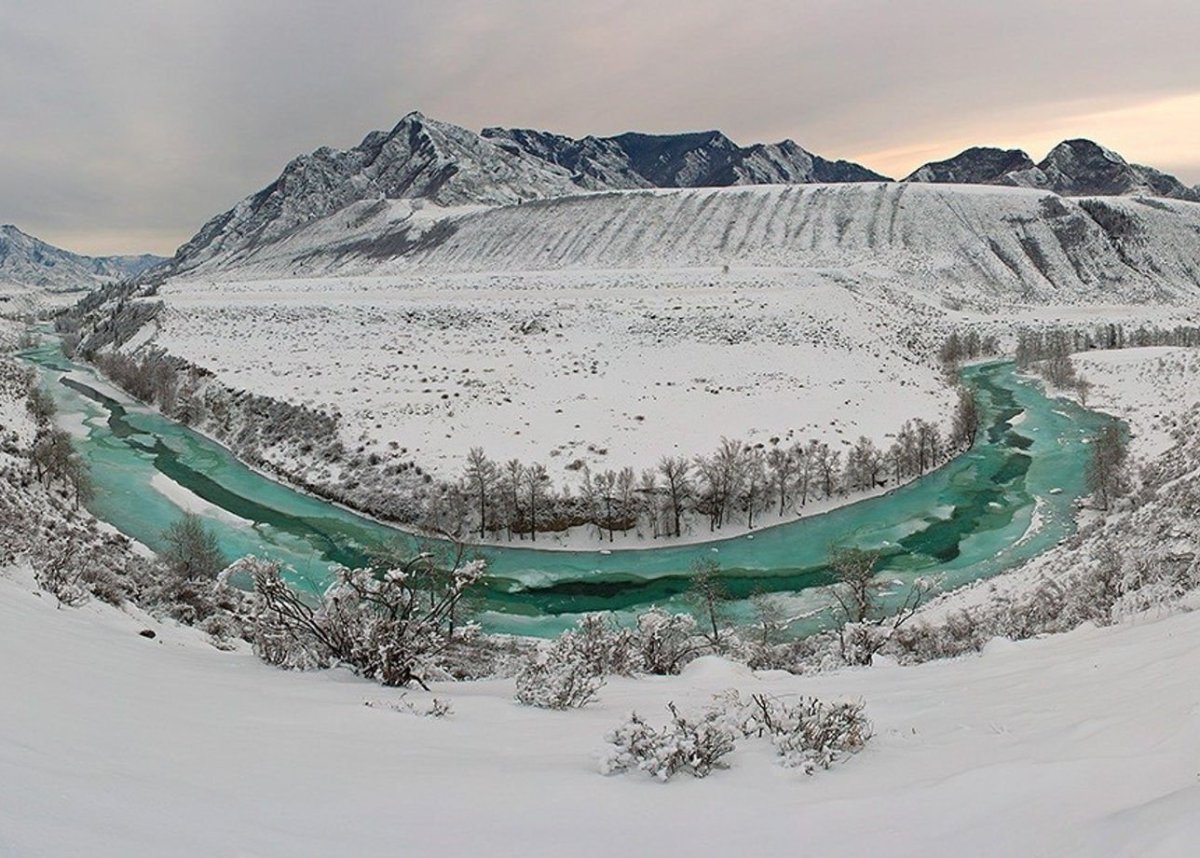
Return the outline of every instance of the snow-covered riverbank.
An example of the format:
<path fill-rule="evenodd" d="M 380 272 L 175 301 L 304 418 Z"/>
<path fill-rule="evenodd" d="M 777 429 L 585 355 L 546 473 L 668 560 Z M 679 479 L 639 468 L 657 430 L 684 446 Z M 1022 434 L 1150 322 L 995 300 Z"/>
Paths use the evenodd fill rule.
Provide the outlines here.
<path fill-rule="evenodd" d="M 917 667 L 847 671 L 811 678 L 752 673 L 724 662 L 702 659 L 679 677 L 609 681 L 597 703 L 581 711 L 554 714 L 513 704 L 511 680 L 439 685 L 432 692 L 453 702 L 453 715 L 435 720 L 362 705 L 400 696 L 337 671 L 306 675 L 276 671 L 243 652 L 219 653 L 193 633 L 94 603 L 77 610 L 57 610 L 22 570 L 0 576 L 0 685 L 6 690 L 0 714 L 0 852 L 17 855 L 242 854 L 259 856 L 444 852 L 526 856 L 641 854 L 680 850 L 696 855 L 725 855 L 743 849 L 749 837 L 761 851 L 784 852 L 800 844 L 820 855 L 1187 855 L 1200 830 L 1194 749 L 1200 745 L 1200 691 L 1190 679 L 1200 668 L 1200 613 L 991 647 L 983 655 Z M 781 768 L 767 750 L 749 745 L 734 752 L 731 770 L 663 785 L 637 776 L 602 777 L 595 770 L 604 735 L 634 709 L 652 722 L 663 721 L 669 700 L 690 712 L 725 688 L 864 699 L 877 734 L 862 754 L 812 778 Z"/>

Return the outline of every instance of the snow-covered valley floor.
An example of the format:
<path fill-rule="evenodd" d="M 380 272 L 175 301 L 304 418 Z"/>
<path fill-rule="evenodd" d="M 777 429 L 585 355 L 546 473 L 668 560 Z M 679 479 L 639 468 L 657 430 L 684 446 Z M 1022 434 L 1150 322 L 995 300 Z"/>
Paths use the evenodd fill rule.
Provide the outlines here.
<path fill-rule="evenodd" d="M 983 655 L 907 668 L 881 667 L 806 678 L 780 674 L 757 675 L 725 662 L 702 658 L 677 678 L 611 679 L 595 705 L 558 714 L 516 705 L 510 679 L 437 686 L 434 693 L 453 702 L 453 715 L 438 720 L 363 705 L 399 696 L 340 671 L 298 675 L 268 668 L 246 652 L 220 653 L 192 633 L 96 604 L 60 611 L 23 570 L 0 576 L 0 851 L 6 855 L 506 855 L 781 854 L 799 849 L 816 855 L 1192 855 L 1200 827 L 1200 646 L 1200 613 L 1188 613 L 1019 643 L 994 642 Z M 742 742 L 729 768 L 699 782 L 683 776 L 665 785 L 639 775 L 602 777 L 595 767 L 604 736 L 634 708 L 653 723 L 664 720 L 667 701 L 692 711 L 729 686 L 750 692 L 864 698 L 877 733 L 862 754 L 812 777 L 779 767 L 766 748 Z M 159 632 L 154 640 L 137 635 L 146 626 Z"/>
<path fill-rule="evenodd" d="M 154 344 L 207 369 L 230 386 L 342 414 L 346 442 L 405 448 L 419 465 L 440 477 L 458 477 L 470 447 L 481 446 L 492 459 L 545 463 L 556 482 L 572 476 L 569 466 L 585 463 L 594 470 L 653 467 L 661 456 L 707 454 L 726 436 L 757 442 L 821 439 L 840 446 L 866 434 L 880 441 L 908 418 L 945 419 L 952 400 L 933 363 L 919 360 L 937 337 L 922 321 L 935 312 L 914 302 L 900 325 L 888 324 L 895 310 L 879 296 L 868 297 L 809 273 L 767 273 L 679 272 L 557 273 L 553 275 L 452 275 L 435 279 L 381 278 L 232 282 L 174 281 L 161 292 L 167 304 Z"/>

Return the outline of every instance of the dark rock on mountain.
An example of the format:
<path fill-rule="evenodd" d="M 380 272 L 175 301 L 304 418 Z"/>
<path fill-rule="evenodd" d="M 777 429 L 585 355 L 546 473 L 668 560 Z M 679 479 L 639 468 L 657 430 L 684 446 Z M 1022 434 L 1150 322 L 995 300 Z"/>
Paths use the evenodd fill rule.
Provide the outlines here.
<path fill-rule="evenodd" d="M 179 271 L 218 254 L 232 254 L 277 239 L 297 227 L 328 215 L 358 201 L 376 199 L 426 199 L 444 206 L 471 204 L 506 204 L 575 192 L 577 188 L 566 169 L 500 146 L 457 126 L 431 120 L 416 112 L 407 115 L 389 132 L 373 131 L 358 146 L 346 151 L 325 147 L 291 161 L 275 182 L 207 223 L 197 235 L 178 250 L 171 267 Z"/>
<path fill-rule="evenodd" d="M 925 164 L 902 181 L 909 182 L 974 184 L 1003 184 L 1005 176 L 1010 173 L 1034 168 L 1034 162 L 1024 151 L 1013 149 L 1008 150 L 989 147 L 972 147 L 949 159 Z"/>
<path fill-rule="evenodd" d="M 828 182 L 889 181 L 884 177 L 849 161 L 830 161 L 811 154 L 789 139 L 777 144 L 757 144 L 741 148 L 719 131 L 664 135 L 651 135 L 630 132 L 609 138 L 586 137 L 581 140 L 522 129 L 485 128 L 484 136 L 572 171 L 576 183 L 588 189 L 654 187 L 713 187 L 750 184 L 787 184 Z"/>
<path fill-rule="evenodd" d="M 1174 177 L 1149 167 L 1129 163 L 1120 155 L 1089 140 L 1075 139 L 1058 144 L 1041 163 L 1034 165 L 1023 151 L 979 147 L 969 149 L 948 160 L 924 165 L 904 180 L 916 182 L 946 182 L 1009 185 L 1042 189 L 1066 196 L 1104 196 L 1141 195 L 1200 201 L 1200 190 L 1188 187 Z"/>
<path fill-rule="evenodd" d="M 568 170 L 574 183 L 585 190 L 627 189 L 653 187 L 653 183 L 635 170 L 627 154 L 613 139 L 588 136 L 578 140 L 551 133 L 527 129 L 486 128 L 481 135 L 513 154 L 525 154 Z"/>

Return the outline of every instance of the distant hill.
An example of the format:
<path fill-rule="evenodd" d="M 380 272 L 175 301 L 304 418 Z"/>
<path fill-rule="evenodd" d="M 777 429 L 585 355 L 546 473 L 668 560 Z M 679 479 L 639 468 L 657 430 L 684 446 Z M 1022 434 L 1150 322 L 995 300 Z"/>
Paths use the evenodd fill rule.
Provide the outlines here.
<path fill-rule="evenodd" d="M 93 257 L 73 253 L 51 245 L 26 233 L 12 225 L 1 225 L 0 230 L 0 290 L 9 291 L 13 289 L 42 291 L 51 293 L 70 292 L 91 289 L 103 284 L 138 275 L 165 261 L 162 257 L 150 255 Z"/>

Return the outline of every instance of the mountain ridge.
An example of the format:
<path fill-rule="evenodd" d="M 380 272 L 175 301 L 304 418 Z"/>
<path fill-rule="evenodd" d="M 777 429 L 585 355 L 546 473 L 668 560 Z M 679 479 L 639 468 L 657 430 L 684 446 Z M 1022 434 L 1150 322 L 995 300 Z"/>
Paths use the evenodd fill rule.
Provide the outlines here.
<path fill-rule="evenodd" d="M 790 140 L 740 146 L 718 130 L 672 134 L 623 133 L 614 136 L 574 138 L 546 131 L 489 126 L 478 133 L 411 111 L 389 131 L 372 131 L 357 145 L 344 151 L 326 146 L 291 160 L 275 181 L 208 221 L 151 279 L 160 279 L 210 265 L 233 269 L 269 245 L 287 241 L 316 223 L 325 223 L 328 232 L 353 233 L 362 223 L 382 216 L 411 219 L 421 207 L 428 207 L 427 221 L 458 208 L 507 206 L 591 192 L 769 185 L 837 184 L 893 181 L 856 163 L 819 157 Z M 1036 165 L 1022 150 L 974 147 L 944 161 L 927 163 L 901 182 L 988 184 L 1031 188 L 1065 196 L 1150 196 L 1200 202 L 1200 188 L 1189 188 L 1166 173 L 1132 163 L 1090 140 L 1065 140 Z M 388 247 L 374 242 L 371 252 L 381 258 L 409 253 L 416 233 L 406 228 L 403 238 Z"/>
<path fill-rule="evenodd" d="M 1041 162 L 1035 164 L 1024 150 L 987 147 L 971 147 L 946 160 L 926 163 L 901 181 L 908 182 L 988 184 L 1027 187 L 1050 191 L 1063 196 L 1115 196 L 1144 195 L 1200 202 L 1200 187 L 1188 187 L 1175 177 L 1151 167 L 1130 162 L 1114 151 L 1087 139 L 1073 138 L 1057 144 Z"/>
<path fill-rule="evenodd" d="M 12 224 L 2 224 L 0 228 L 0 284 L 50 292 L 68 292 L 94 288 L 106 283 L 140 275 L 167 260 L 150 254 L 94 257 L 75 253 L 53 245 L 27 233 Z"/>
<path fill-rule="evenodd" d="M 175 253 L 166 274 L 180 273 L 218 257 L 232 263 L 263 244 L 280 240 L 298 228 L 364 201 L 421 200 L 443 207 L 508 205 L 590 191 L 828 181 L 891 181 L 859 165 L 815 156 L 791 141 L 740 147 L 719 131 L 664 135 L 625 134 L 610 138 L 588 137 L 578 140 L 548 132 L 489 128 L 478 134 L 411 111 L 390 131 L 372 131 L 357 146 L 342 151 L 326 146 L 292 159 L 274 182 L 211 219 Z"/>

